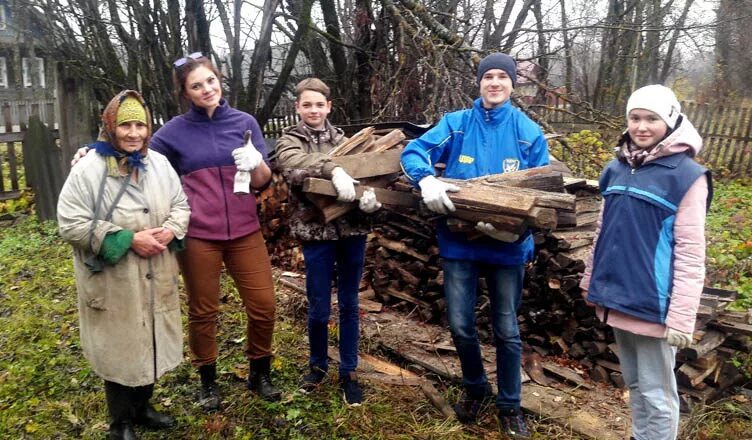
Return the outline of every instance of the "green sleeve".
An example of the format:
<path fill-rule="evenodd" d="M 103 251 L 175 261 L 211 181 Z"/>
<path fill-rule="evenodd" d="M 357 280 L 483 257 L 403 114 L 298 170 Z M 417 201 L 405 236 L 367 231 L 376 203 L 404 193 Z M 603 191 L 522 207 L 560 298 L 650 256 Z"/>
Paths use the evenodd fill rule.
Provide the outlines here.
<path fill-rule="evenodd" d="M 175 252 L 179 252 L 184 251 L 186 247 L 184 239 L 179 239 L 175 238 L 168 244 L 168 248 L 172 251 Z"/>
<path fill-rule="evenodd" d="M 134 232 L 129 230 L 121 230 L 114 233 L 110 233 L 106 235 L 102 243 L 99 254 L 108 265 L 115 265 L 127 253 L 131 246 L 134 236 Z"/>

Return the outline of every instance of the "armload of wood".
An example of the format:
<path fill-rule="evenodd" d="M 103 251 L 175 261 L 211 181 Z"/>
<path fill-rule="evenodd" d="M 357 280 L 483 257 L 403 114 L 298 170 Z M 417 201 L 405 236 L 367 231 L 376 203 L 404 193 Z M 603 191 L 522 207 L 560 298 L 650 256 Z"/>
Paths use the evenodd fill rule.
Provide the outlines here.
<path fill-rule="evenodd" d="M 497 229 L 507 232 L 510 240 L 516 239 L 529 228 L 533 228 L 537 255 L 527 270 L 519 321 L 526 352 L 547 359 L 542 364 L 547 372 L 571 381 L 556 365 L 569 365 L 594 381 L 624 386 L 618 363 L 617 349 L 611 329 L 600 322 L 581 296 L 579 284 L 592 243 L 601 205 L 597 182 L 570 177 L 561 164 L 462 181 L 446 180 L 461 187 L 460 192 L 448 194 L 457 209 L 447 223 L 452 230 L 467 233 L 470 239 L 482 237 L 474 228 L 477 221 L 491 222 Z M 337 149 L 332 156 L 349 174 L 362 182 L 356 188 L 359 196 L 366 187 L 373 188 L 383 208 L 369 241 L 363 287 L 374 291 L 376 299 L 393 309 L 400 310 L 423 321 L 446 323 L 446 304 L 443 292 L 443 278 L 434 222 L 438 216 L 421 206 L 420 195 L 402 174 L 399 161 L 405 137 L 390 132 L 380 138 L 373 130 L 365 129 Z M 726 388 L 738 382 L 742 374 L 730 361 L 737 350 L 750 351 L 748 336 L 752 335 L 752 316 L 724 311 L 726 305 L 735 298 L 732 292 L 706 288 L 699 313 L 694 345 L 677 353 L 677 375 L 685 402 L 715 398 Z M 301 254 L 285 235 L 279 219 L 284 217 L 287 186 L 276 177 L 275 183 L 285 190 L 269 188 L 270 197 L 260 197 L 265 235 L 272 249 L 274 264 L 287 269 L 303 271 Z M 357 203 L 336 203 L 336 191 L 329 180 L 306 178 L 302 187 L 319 206 L 326 222 L 357 207 Z M 484 342 L 492 342 L 491 317 L 486 313 L 490 306 L 485 284 L 481 278 L 477 308 L 479 333 Z"/>

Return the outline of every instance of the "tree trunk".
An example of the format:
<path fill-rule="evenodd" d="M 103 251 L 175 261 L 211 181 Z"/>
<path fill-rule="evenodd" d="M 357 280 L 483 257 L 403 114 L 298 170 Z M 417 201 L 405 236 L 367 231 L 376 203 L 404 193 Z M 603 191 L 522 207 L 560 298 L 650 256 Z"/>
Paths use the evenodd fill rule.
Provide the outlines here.
<path fill-rule="evenodd" d="M 257 113 L 256 118 L 260 126 L 263 127 L 271 116 L 274 109 L 281 96 L 294 65 L 298 54 L 309 30 L 309 26 L 311 21 L 311 11 L 314 0 L 303 0 L 301 6 L 299 15 L 297 20 L 298 24 L 298 28 L 293 38 L 282 69 L 272 90 L 267 98 L 261 111 Z"/>

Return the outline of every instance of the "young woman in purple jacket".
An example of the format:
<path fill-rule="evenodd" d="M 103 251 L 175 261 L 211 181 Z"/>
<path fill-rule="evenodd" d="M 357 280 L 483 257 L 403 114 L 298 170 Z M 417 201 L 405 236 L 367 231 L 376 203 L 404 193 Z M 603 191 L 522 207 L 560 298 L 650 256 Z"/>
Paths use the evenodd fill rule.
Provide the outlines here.
<path fill-rule="evenodd" d="M 221 400 L 216 381 L 216 362 L 218 353 L 216 337 L 220 299 L 220 277 L 223 265 L 233 280 L 244 305 L 247 317 L 247 332 L 245 353 L 251 365 L 247 386 L 266 400 L 278 400 L 280 393 L 271 382 L 272 337 L 275 319 L 275 299 L 270 260 L 260 228 L 253 189 L 263 189 L 271 178 L 261 128 L 252 116 L 229 106 L 222 97 L 221 74 L 208 58 L 197 52 L 174 62 L 173 78 L 181 99 L 190 105 L 185 113 L 170 120 L 152 137 L 151 148 L 165 155 L 180 176 L 192 210 L 186 241 L 186 248 L 179 260 L 188 297 L 189 315 L 189 345 L 201 377 L 200 404 L 205 411 L 219 410 Z"/>

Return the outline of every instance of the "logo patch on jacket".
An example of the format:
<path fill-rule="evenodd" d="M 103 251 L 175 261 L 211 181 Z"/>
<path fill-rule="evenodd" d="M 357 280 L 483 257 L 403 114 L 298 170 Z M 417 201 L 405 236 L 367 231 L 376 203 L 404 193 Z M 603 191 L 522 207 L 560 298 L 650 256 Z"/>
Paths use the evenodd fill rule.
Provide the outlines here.
<path fill-rule="evenodd" d="M 458 157 L 458 161 L 463 164 L 472 164 L 474 161 L 474 157 L 465 155 L 461 155 Z"/>
<path fill-rule="evenodd" d="M 518 159 L 508 158 L 503 160 L 503 171 L 504 173 L 509 172 L 511 172 L 519 170 L 519 168 L 520 164 Z"/>

